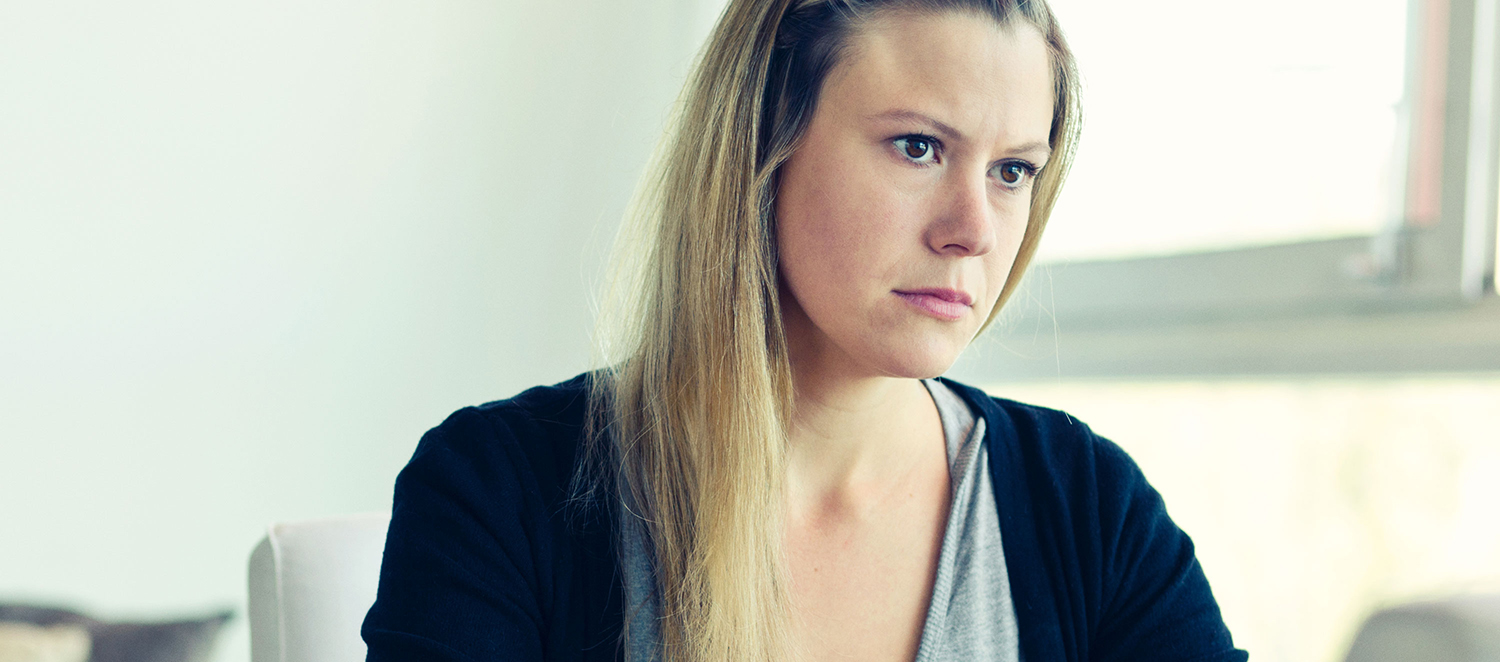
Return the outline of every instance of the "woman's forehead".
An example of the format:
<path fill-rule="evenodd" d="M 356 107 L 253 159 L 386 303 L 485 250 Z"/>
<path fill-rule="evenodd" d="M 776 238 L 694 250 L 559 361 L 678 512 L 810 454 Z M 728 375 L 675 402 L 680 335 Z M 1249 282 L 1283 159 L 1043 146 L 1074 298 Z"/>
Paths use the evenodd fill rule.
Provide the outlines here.
<path fill-rule="evenodd" d="M 820 104 L 837 114 L 879 115 L 897 107 L 938 118 L 962 132 L 984 133 L 995 130 L 1020 134 L 1035 134 L 1044 140 L 1050 134 L 1055 90 L 1050 53 L 1038 29 L 1019 19 L 1002 25 L 983 13 L 962 11 L 924 12 L 888 11 L 864 21 L 851 36 L 841 60 L 825 84 Z"/>

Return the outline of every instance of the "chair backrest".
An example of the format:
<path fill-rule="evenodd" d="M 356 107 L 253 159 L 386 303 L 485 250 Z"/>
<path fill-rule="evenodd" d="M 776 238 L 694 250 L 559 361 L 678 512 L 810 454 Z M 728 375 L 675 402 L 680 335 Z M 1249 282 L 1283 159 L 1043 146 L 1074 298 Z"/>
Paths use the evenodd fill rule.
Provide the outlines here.
<path fill-rule="evenodd" d="M 1346 658 L 1346 662 L 1404 662 L 1412 659 L 1427 662 L 1500 662 L 1500 594 L 1478 594 L 1397 606 L 1374 613 L 1361 627 Z"/>
<path fill-rule="evenodd" d="M 249 564 L 249 607 L 252 662 L 364 662 L 367 653 L 359 631 L 367 611 L 374 602 L 390 514 L 374 513 L 308 521 L 274 524 L 252 553 Z"/>

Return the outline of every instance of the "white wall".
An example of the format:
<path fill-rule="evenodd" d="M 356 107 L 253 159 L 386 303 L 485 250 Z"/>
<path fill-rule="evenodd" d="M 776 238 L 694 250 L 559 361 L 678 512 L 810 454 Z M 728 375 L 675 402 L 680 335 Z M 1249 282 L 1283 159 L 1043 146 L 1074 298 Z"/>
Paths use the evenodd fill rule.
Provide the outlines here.
<path fill-rule="evenodd" d="M 0 2 L 0 601 L 33 600 L 78 607 L 115 617 L 170 617 L 243 602 L 244 561 L 269 521 L 388 508 L 392 481 L 422 432 L 454 409 L 569 377 L 588 366 L 589 285 L 715 3 L 701 0 L 585 0 L 566 3 L 405 0 L 238 3 L 198 0 Z M 247 658 L 242 620 L 225 641 L 223 660 Z"/>

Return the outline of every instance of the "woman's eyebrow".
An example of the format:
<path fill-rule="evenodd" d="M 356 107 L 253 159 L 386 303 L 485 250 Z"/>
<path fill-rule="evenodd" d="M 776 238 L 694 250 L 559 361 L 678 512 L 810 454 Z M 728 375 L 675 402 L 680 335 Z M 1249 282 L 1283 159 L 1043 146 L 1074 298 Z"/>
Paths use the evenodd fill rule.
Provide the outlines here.
<path fill-rule="evenodd" d="M 1046 141 L 1035 141 L 1021 145 L 1007 151 L 1012 154 L 1023 154 L 1034 155 L 1040 159 L 1045 159 L 1049 158 L 1052 152 L 1051 146 Z"/>
<path fill-rule="evenodd" d="M 875 115 L 868 116 L 868 119 L 881 120 L 889 120 L 912 121 L 927 124 L 936 129 L 937 137 L 952 141 L 961 141 L 963 137 L 962 133 L 949 125 L 929 116 L 915 111 L 899 109 L 889 111 Z"/>
<path fill-rule="evenodd" d="M 893 120 L 923 123 L 932 127 L 939 138 L 949 142 L 958 142 L 964 140 L 963 134 L 955 128 L 928 115 L 911 110 L 897 109 L 874 115 L 866 116 L 870 120 Z M 1040 158 L 1046 158 L 1050 156 L 1052 151 L 1051 146 L 1045 141 L 1034 141 L 1006 150 L 1012 154 L 1033 154 Z"/>

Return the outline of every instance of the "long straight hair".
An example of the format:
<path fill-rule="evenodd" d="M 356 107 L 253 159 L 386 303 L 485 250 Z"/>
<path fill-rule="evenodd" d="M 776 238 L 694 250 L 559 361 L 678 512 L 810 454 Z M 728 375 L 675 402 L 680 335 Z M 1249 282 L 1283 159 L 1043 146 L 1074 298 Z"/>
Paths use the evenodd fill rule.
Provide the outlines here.
<path fill-rule="evenodd" d="M 1036 179 L 1024 239 L 987 328 L 1026 270 L 1070 165 L 1079 128 L 1078 81 L 1072 56 L 1044 0 L 731 0 L 703 49 L 616 243 L 599 322 L 600 376 L 592 381 L 589 452 L 578 486 L 631 504 L 646 529 L 658 589 L 662 659 L 668 662 L 768 662 L 796 657 L 787 644 L 787 581 L 781 545 L 787 424 L 793 403 L 791 371 L 779 304 L 774 208 L 779 167 L 792 155 L 811 120 L 823 82 L 844 54 L 851 35 L 877 12 L 893 9 L 981 11 L 1003 25 L 1019 20 L 1038 28 L 1051 54 L 1055 101 L 1050 140 L 1054 155 Z"/>

